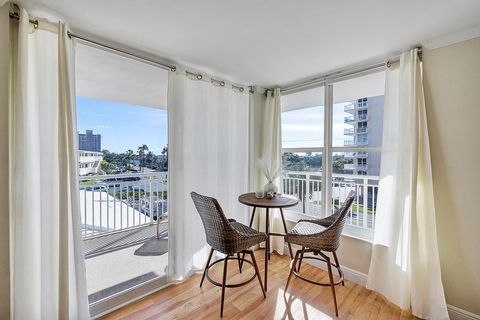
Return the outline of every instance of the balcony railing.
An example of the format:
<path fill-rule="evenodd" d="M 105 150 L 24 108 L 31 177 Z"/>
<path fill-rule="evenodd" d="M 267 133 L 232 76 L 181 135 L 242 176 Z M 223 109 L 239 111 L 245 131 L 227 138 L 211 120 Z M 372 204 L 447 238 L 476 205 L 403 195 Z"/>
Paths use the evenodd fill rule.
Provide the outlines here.
<path fill-rule="evenodd" d="M 344 111 L 346 112 L 353 111 L 355 109 L 355 105 L 353 104 L 348 104 L 344 106 Z"/>
<path fill-rule="evenodd" d="M 376 176 L 341 174 L 333 174 L 331 183 L 332 191 L 332 212 L 340 207 L 350 191 L 355 191 L 357 195 L 347 217 L 346 223 L 349 225 L 370 230 L 374 229 L 379 177 Z M 321 172 L 298 172 L 288 171 L 283 173 L 283 193 L 295 196 L 300 199 L 300 203 L 291 209 L 299 213 L 320 218 L 325 216 L 322 210 L 322 176 Z"/>
<path fill-rule="evenodd" d="M 353 128 L 347 128 L 345 129 L 344 130 L 344 135 L 351 135 L 355 134 L 355 129 Z"/>
<path fill-rule="evenodd" d="M 355 122 L 355 116 L 348 116 L 344 117 L 344 122 L 346 123 Z"/>
<path fill-rule="evenodd" d="M 167 172 L 151 172 L 149 173 L 142 173 L 115 175 L 107 175 L 85 176 L 80 177 L 80 199 L 82 230 L 83 237 L 88 238 L 108 233 L 151 224 L 167 215 L 167 183 L 168 179 Z"/>
<path fill-rule="evenodd" d="M 344 140 L 344 146 L 351 146 L 355 145 L 355 144 L 354 140 Z"/>

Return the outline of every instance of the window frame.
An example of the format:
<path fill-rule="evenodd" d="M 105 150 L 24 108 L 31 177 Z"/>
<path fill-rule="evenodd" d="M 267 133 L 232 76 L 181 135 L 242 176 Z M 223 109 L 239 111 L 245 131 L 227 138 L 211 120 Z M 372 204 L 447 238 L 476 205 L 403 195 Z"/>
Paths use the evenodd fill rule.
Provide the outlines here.
<path fill-rule="evenodd" d="M 326 81 L 318 86 L 324 88 L 324 115 L 323 120 L 324 136 L 323 147 L 295 148 L 282 148 L 281 154 L 289 152 L 322 152 L 322 168 L 321 172 L 322 178 L 322 182 L 331 181 L 323 184 L 328 187 L 321 189 L 322 199 L 330 199 L 320 208 L 324 217 L 332 214 L 332 201 L 333 153 L 360 152 L 381 152 L 381 146 L 377 147 L 372 147 L 367 145 L 339 146 L 333 146 L 333 102 L 334 84 L 346 80 L 344 77 L 340 79 L 331 81 Z M 368 229 L 357 226 L 346 224 L 344 228 L 343 234 L 369 242 L 373 242 L 373 237 L 374 227 Z M 290 212 L 288 218 L 294 221 L 304 218 L 310 219 L 315 217 L 306 213 Z M 356 111 L 356 115 L 360 121 L 368 121 L 368 109 L 362 109 Z M 367 73 L 363 73 L 357 76 L 349 77 L 350 79 L 355 78 L 360 78 L 368 74 L 378 72 L 378 70 Z M 373 181 L 379 177 L 364 174 L 361 178 L 365 179 L 372 178 Z M 368 106 L 368 99 L 362 97 L 362 102 Z M 360 120 L 360 112 L 363 116 Z M 360 173 L 353 176 L 361 175 Z"/>

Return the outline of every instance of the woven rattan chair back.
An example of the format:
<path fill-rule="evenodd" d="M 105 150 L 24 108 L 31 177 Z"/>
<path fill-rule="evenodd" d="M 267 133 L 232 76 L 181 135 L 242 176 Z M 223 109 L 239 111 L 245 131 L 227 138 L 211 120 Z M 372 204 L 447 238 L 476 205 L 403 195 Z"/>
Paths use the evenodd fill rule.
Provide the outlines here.
<path fill-rule="evenodd" d="M 324 232 L 329 234 L 330 242 L 325 249 L 328 251 L 336 251 L 340 244 L 340 239 L 346 219 L 348 213 L 355 198 L 356 194 L 353 190 L 348 195 L 342 206 L 340 207 L 334 215 L 336 215 L 336 219 L 334 221 Z"/>
<path fill-rule="evenodd" d="M 232 228 L 221 207 L 217 200 L 211 197 L 201 195 L 191 191 L 191 196 L 195 206 L 201 218 L 205 230 L 207 243 L 215 250 L 225 253 L 225 249 L 226 241 L 233 232 Z"/>

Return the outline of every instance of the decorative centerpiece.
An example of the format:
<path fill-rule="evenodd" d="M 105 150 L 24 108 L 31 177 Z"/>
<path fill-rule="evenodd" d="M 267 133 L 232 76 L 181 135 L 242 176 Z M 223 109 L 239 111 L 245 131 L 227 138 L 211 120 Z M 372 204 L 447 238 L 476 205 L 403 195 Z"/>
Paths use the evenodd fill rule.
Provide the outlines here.
<path fill-rule="evenodd" d="M 258 162 L 260 170 L 261 170 L 268 182 L 265 184 L 264 189 L 265 194 L 266 198 L 271 199 L 276 196 L 277 192 L 278 192 L 278 188 L 273 182 L 279 175 L 281 170 L 280 166 L 276 168 L 269 168 L 263 159 L 258 159 Z"/>

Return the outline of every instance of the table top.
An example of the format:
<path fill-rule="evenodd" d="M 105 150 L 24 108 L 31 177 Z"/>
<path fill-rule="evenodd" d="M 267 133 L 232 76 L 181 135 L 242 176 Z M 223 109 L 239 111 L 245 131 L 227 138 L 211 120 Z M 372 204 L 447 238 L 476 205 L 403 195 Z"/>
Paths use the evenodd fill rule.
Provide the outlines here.
<path fill-rule="evenodd" d="M 254 192 L 240 195 L 238 199 L 240 203 L 250 206 L 265 208 L 285 208 L 294 206 L 299 203 L 299 199 L 292 196 L 284 195 L 278 195 L 272 199 L 262 198 L 256 198 Z"/>

